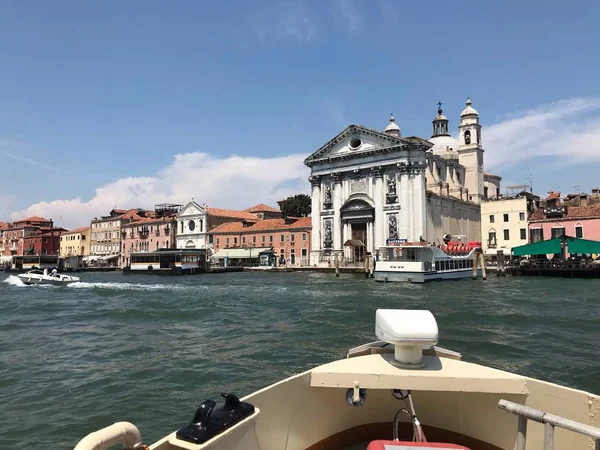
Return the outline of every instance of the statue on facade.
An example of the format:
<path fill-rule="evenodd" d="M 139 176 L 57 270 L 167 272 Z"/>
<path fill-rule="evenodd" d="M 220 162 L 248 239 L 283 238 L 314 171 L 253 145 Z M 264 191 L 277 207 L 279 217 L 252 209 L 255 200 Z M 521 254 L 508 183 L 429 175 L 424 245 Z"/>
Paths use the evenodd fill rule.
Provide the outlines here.
<path fill-rule="evenodd" d="M 327 208 L 331 207 L 332 200 L 331 187 L 329 184 L 326 184 L 324 188 L 324 204 L 325 208 Z"/>
<path fill-rule="evenodd" d="M 389 204 L 394 203 L 397 201 L 396 178 L 396 173 L 392 173 L 388 175 L 387 184 L 387 189 L 386 202 Z"/>
<path fill-rule="evenodd" d="M 388 234 L 390 239 L 394 239 L 398 238 L 397 224 L 397 220 L 396 215 L 389 215 L 388 218 L 388 228 L 389 234 Z"/>
<path fill-rule="evenodd" d="M 331 220 L 327 219 L 329 220 L 325 220 L 324 239 L 324 247 L 326 248 L 330 248 L 332 244 L 333 240 L 332 239 L 332 225 Z"/>
<path fill-rule="evenodd" d="M 388 195 L 393 196 L 397 195 L 396 194 L 396 183 L 395 176 L 391 176 L 393 177 L 388 178 Z"/>

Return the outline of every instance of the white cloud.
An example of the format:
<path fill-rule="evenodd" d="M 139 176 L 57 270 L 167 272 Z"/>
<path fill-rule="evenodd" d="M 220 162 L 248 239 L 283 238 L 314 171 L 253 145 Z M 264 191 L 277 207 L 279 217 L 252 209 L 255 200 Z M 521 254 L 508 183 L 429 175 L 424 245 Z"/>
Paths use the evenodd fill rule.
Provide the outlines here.
<path fill-rule="evenodd" d="M 359 32 L 362 27 L 363 18 L 358 8 L 352 0 L 336 0 L 335 3 L 336 15 L 339 23 L 352 33 Z"/>
<path fill-rule="evenodd" d="M 486 150 L 485 159 L 486 168 L 498 171 L 534 163 L 541 158 L 553 158 L 555 164 L 562 166 L 566 165 L 600 161 L 600 97 L 574 98 L 555 102 L 530 110 L 514 114 L 499 122 L 483 129 L 483 145 Z"/>
<path fill-rule="evenodd" d="M 317 31 L 316 16 L 308 4 L 302 1 L 290 2 L 278 3 L 249 17 L 250 28 L 258 40 L 263 43 L 266 43 L 277 40 L 291 40 L 301 43 L 309 41 L 316 35 Z"/>
<path fill-rule="evenodd" d="M 94 197 L 88 201 L 78 197 L 70 199 L 60 199 L 49 202 L 40 202 L 32 205 L 25 210 L 12 213 L 11 220 L 33 215 L 38 215 L 53 219 L 57 226 L 72 228 L 88 224 L 93 217 L 107 214 L 115 206 L 121 209 L 139 207 L 152 208 L 154 204 L 169 202 L 184 204 L 193 197 L 199 202 L 206 203 L 210 206 L 234 209 L 244 209 L 261 202 L 277 207 L 277 201 L 290 195 L 303 192 L 308 193 L 309 187 L 307 180 L 309 172 L 302 162 L 307 155 L 295 154 L 282 157 L 268 158 L 231 156 L 221 160 L 205 153 L 190 153 L 176 155 L 173 162 L 154 176 L 124 178 L 98 188 Z"/>

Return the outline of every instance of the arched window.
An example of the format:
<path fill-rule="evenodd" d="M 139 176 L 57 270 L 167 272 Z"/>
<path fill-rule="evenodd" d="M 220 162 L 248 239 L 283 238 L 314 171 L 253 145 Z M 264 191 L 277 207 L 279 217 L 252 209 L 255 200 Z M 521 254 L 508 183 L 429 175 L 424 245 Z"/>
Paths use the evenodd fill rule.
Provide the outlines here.
<path fill-rule="evenodd" d="M 470 130 L 466 130 L 464 133 L 464 138 L 466 146 L 467 145 L 471 143 L 471 135 Z"/>
<path fill-rule="evenodd" d="M 184 225 L 183 221 L 180 221 L 180 223 L 181 227 L 180 225 L 181 231 L 179 232 L 183 233 L 184 231 Z"/>
<path fill-rule="evenodd" d="M 199 231 L 202 232 L 203 232 L 203 221 L 201 218 L 199 221 Z"/>

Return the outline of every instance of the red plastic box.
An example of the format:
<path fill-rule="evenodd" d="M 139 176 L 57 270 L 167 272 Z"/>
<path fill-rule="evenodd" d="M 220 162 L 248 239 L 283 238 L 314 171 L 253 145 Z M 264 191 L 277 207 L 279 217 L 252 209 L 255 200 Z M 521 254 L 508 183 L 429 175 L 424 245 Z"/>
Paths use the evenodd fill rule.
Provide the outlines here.
<path fill-rule="evenodd" d="M 422 450 L 439 449 L 467 450 L 471 450 L 464 446 L 446 443 L 422 442 L 393 441 L 389 440 L 377 440 L 369 443 L 367 450 L 409 450 L 418 449 Z"/>

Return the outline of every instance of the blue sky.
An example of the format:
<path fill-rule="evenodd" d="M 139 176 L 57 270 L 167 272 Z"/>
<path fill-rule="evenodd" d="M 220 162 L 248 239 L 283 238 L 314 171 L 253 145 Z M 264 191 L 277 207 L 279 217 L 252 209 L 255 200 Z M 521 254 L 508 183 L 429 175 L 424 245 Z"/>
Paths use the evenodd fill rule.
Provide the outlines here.
<path fill-rule="evenodd" d="M 292 192 L 309 190 L 301 160 L 352 122 L 382 129 L 393 111 L 404 135 L 429 137 L 438 99 L 455 130 L 466 96 L 470 94 L 483 122 L 486 169 L 502 175 L 507 183 L 522 183 L 531 175 L 538 194 L 554 188 L 565 192 L 596 187 L 600 155 L 600 53 L 599 2 L 519 1 L 485 2 L 412 2 L 401 0 L 349 0 L 270 2 L 147 1 L 108 2 L 0 0 L 0 154 L 1 162 L 0 221 L 34 213 L 49 216 L 67 226 L 79 226 L 114 206 L 149 206 L 159 201 L 185 202 L 192 196 L 213 206 L 241 208 L 263 201 L 271 203 Z"/>

